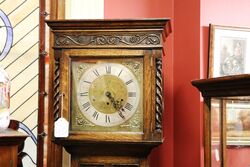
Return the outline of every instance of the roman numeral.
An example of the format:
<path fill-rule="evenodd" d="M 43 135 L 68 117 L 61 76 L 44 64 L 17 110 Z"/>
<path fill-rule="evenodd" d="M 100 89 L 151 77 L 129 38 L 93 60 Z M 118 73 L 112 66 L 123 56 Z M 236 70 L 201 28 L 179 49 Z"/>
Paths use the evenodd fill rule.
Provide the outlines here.
<path fill-rule="evenodd" d="M 90 107 L 90 102 L 87 102 L 82 105 L 86 112 Z"/>
<path fill-rule="evenodd" d="M 105 69 L 106 67 L 106 72 L 107 74 L 111 74 L 111 66 L 106 66 Z"/>
<path fill-rule="evenodd" d="M 128 97 L 136 97 L 136 92 L 128 92 Z"/>
<path fill-rule="evenodd" d="M 131 79 L 124 84 L 128 85 L 134 81 Z"/>
<path fill-rule="evenodd" d="M 91 84 L 91 82 L 89 81 L 82 81 L 86 83 Z"/>
<path fill-rule="evenodd" d="M 84 93 L 80 93 L 80 96 L 88 96 L 88 92 L 82 92 Z"/>
<path fill-rule="evenodd" d="M 100 75 L 98 71 L 97 70 L 96 68 L 93 72 L 98 78 Z"/>
<path fill-rule="evenodd" d="M 93 115 L 92 115 L 94 119 L 96 119 L 97 121 L 99 114 L 96 110 Z"/>
<path fill-rule="evenodd" d="M 132 110 L 133 107 L 134 106 L 129 103 L 126 103 L 124 107 L 125 108 L 130 111 Z"/>
<path fill-rule="evenodd" d="M 106 115 L 105 116 L 105 121 L 106 123 L 110 123 L 110 116 Z"/>
<path fill-rule="evenodd" d="M 123 70 L 121 69 L 122 70 L 119 72 L 118 76 L 119 78 Z"/>
<path fill-rule="evenodd" d="M 125 119 L 124 114 L 123 116 L 122 112 L 119 112 L 119 116 L 124 119 Z"/>

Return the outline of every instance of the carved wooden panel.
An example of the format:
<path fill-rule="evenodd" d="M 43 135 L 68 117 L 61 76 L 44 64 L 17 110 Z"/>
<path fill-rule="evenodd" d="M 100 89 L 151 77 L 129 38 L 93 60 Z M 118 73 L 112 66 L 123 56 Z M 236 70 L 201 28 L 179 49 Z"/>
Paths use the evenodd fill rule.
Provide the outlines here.
<path fill-rule="evenodd" d="M 128 34 L 115 32 L 113 33 L 103 33 L 91 35 L 90 36 L 88 32 L 84 34 L 71 34 L 71 35 L 59 33 L 55 35 L 56 40 L 55 41 L 55 45 L 56 47 L 73 46 L 108 46 L 108 47 L 113 46 L 134 46 L 138 45 L 140 46 L 149 45 L 147 46 L 154 45 L 160 45 L 161 43 L 160 34 L 146 33 L 138 33 L 134 34 L 132 33 Z"/>
<path fill-rule="evenodd" d="M 155 124 L 156 131 L 162 131 L 162 120 L 163 104 L 163 87 L 162 70 L 162 58 L 156 58 L 156 87 L 155 89 L 156 93 L 155 97 L 156 96 L 155 100 L 156 100 L 155 104 L 156 116 L 156 126 Z"/>

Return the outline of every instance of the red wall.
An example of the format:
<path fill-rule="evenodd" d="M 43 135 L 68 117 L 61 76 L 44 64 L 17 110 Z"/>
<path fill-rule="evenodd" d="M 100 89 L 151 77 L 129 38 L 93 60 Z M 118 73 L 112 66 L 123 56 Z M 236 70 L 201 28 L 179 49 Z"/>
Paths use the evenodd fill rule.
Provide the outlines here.
<path fill-rule="evenodd" d="M 174 0 L 174 24 L 175 28 L 174 37 L 174 132 L 174 167 L 201 167 L 201 154 L 200 152 L 202 148 L 201 136 L 202 122 L 201 124 L 200 99 L 199 92 L 195 88 L 191 86 L 191 80 L 200 78 L 200 33 L 199 35 L 200 27 L 200 0 Z"/>
<path fill-rule="evenodd" d="M 239 148 L 235 148 L 227 149 L 227 158 L 226 156 L 227 160 L 226 162 L 227 166 L 228 167 L 248 167 L 250 164 L 250 148 L 248 147 L 243 148 L 245 147 L 240 148 L 239 146 Z"/>

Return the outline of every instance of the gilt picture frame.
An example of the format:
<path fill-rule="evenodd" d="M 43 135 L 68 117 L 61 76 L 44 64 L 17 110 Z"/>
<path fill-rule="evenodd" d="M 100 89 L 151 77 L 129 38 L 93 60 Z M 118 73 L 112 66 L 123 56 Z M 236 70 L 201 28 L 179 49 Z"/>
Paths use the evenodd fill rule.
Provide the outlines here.
<path fill-rule="evenodd" d="M 211 115 L 211 134 L 212 140 L 215 145 L 217 145 L 221 139 L 222 127 L 223 126 L 225 127 L 225 135 L 226 145 L 229 146 L 250 146 L 250 99 L 248 98 L 241 99 L 233 98 L 228 98 L 230 99 L 217 100 L 213 100 L 212 103 L 211 108 L 212 106 Z M 222 117 L 224 117 L 223 119 L 225 120 L 224 125 L 222 125 Z"/>
<path fill-rule="evenodd" d="M 227 145 L 235 145 L 240 146 L 244 145 L 244 146 L 248 145 L 249 147 L 250 143 L 250 104 L 249 99 L 240 100 L 226 100 L 226 125 L 227 133 L 226 131 L 227 141 Z"/>
<path fill-rule="evenodd" d="M 219 77 L 233 75 L 245 74 L 250 73 L 250 66 L 246 65 L 250 63 L 250 28 L 236 27 L 225 26 L 217 25 L 210 24 L 209 29 L 210 29 L 209 48 L 209 55 L 208 74 L 208 78 Z"/>

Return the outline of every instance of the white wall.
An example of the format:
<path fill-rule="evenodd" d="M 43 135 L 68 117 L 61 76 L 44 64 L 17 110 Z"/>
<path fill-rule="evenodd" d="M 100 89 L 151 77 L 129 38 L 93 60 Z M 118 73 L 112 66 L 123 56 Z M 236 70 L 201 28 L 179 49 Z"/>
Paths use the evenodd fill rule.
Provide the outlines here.
<path fill-rule="evenodd" d="M 103 19 L 104 17 L 104 0 L 65 0 L 65 18 L 68 19 Z"/>

